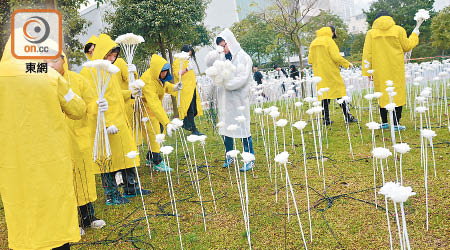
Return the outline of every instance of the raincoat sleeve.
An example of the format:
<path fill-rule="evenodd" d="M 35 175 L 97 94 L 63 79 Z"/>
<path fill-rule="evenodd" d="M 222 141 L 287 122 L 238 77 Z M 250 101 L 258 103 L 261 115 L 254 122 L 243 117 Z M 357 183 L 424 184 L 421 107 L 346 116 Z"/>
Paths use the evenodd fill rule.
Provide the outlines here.
<path fill-rule="evenodd" d="M 81 89 L 81 93 L 82 97 L 86 104 L 86 111 L 88 116 L 96 116 L 98 111 L 98 106 L 96 102 L 96 95 L 90 85 L 87 79 L 83 76 L 79 75 L 82 80 Z"/>
<path fill-rule="evenodd" d="M 162 105 L 162 102 L 160 101 L 156 91 L 153 86 L 147 82 L 143 89 L 143 96 L 145 97 L 147 106 L 151 112 L 158 120 L 163 126 L 166 126 L 170 121 Z M 143 80 L 145 79 L 140 78 Z"/>
<path fill-rule="evenodd" d="M 128 86 L 129 84 L 129 77 L 128 66 L 126 62 L 126 61 L 121 58 L 118 58 L 117 61 L 118 62 L 114 64 L 118 67 L 119 67 L 120 71 L 120 77 L 122 81 L 127 83 Z M 135 79 L 138 79 L 138 75 L 137 72 L 133 72 L 134 74 Z"/>
<path fill-rule="evenodd" d="M 331 57 L 332 60 L 337 64 L 343 67 L 347 68 L 350 66 L 350 62 L 349 62 L 340 55 L 339 49 L 335 42 L 330 38 L 331 39 L 329 43 L 329 53 Z"/>
<path fill-rule="evenodd" d="M 178 93 L 178 91 L 175 91 L 174 88 L 175 85 L 171 83 L 166 82 L 165 85 L 165 93 L 167 93 L 171 95 L 176 97 Z"/>
<path fill-rule="evenodd" d="M 365 76 L 370 76 L 370 75 L 367 71 L 371 69 L 372 67 L 372 43 L 371 32 L 369 31 L 366 36 L 365 39 L 363 50 L 362 65 L 362 75 Z"/>
<path fill-rule="evenodd" d="M 404 52 L 408 52 L 412 50 L 415 46 L 416 47 L 419 42 L 419 38 L 417 34 L 414 31 L 409 37 L 408 39 L 405 29 L 401 27 L 399 27 L 400 31 L 399 38 L 400 43 Z"/>
<path fill-rule="evenodd" d="M 242 69 L 237 68 L 238 75 L 233 78 L 229 81 L 224 84 L 224 88 L 230 91 L 236 90 L 241 88 L 248 84 L 248 80 L 250 79 L 251 75 L 252 61 L 249 56 L 246 55 L 244 68 Z"/>
<path fill-rule="evenodd" d="M 125 102 L 126 102 L 131 99 L 131 90 L 122 90 L 122 94 Z"/>
<path fill-rule="evenodd" d="M 86 113 L 86 105 L 84 101 L 70 89 L 68 84 L 66 80 L 61 76 L 58 79 L 58 96 L 61 107 L 63 111 L 70 119 L 77 120 L 82 119 Z"/>

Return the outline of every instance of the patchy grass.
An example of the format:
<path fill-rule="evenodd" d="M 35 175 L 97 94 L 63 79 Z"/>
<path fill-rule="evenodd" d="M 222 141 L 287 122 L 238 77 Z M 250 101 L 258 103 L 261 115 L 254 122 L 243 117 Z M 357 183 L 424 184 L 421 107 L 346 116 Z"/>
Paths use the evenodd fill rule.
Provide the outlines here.
<path fill-rule="evenodd" d="M 290 127 L 286 127 L 286 150 L 290 153 L 289 174 L 293 185 L 307 244 L 310 249 L 389 249 L 389 243 L 383 197 L 378 195 L 378 210 L 374 206 L 373 173 L 371 151 L 372 147 L 370 131 L 364 125 L 368 120 L 367 110 L 363 110 L 362 141 L 357 124 L 350 125 L 354 159 L 350 155 L 347 133 L 340 110 L 335 104 L 331 112 L 334 123 L 327 131 L 328 144 L 323 140 L 326 192 L 323 187 L 323 176 L 318 174 L 310 122 L 305 130 L 305 142 L 308 156 L 307 167 L 310 192 L 313 238 L 310 242 L 301 138 L 299 131 L 294 131 L 294 149 L 292 148 Z M 214 134 L 210 124 L 203 117 L 197 122 L 201 130 L 207 134 L 206 154 L 216 199 L 217 214 L 214 210 L 205 166 L 198 169 L 206 218 L 206 233 L 204 228 L 198 196 L 192 185 L 189 172 L 179 143 L 179 177 L 176 170 L 172 174 L 179 215 L 184 249 L 244 249 L 248 247 L 234 172 L 231 168 L 232 186 L 228 170 L 221 167 L 224 159 L 224 147 L 220 138 Z M 95 203 L 96 215 L 106 221 L 108 225 L 101 230 L 87 229 L 82 241 L 73 245 L 72 249 L 179 249 L 180 245 L 176 220 L 172 212 L 165 173 L 151 172 L 148 167 L 140 167 L 140 172 L 144 187 L 153 191 L 145 200 L 149 215 L 152 239 L 148 238 L 147 228 L 140 198 L 133 198 L 131 204 L 119 206 L 106 206 L 99 178 L 97 191 L 100 197 Z M 414 129 L 414 122 L 409 119 L 409 110 L 404 110 L 402 123 L 408 128 L 402 135 L 403 142 L 407 142 L 413 149 L 403 157 L 404 184 L 411 186 L 416 193 L 405 205 L 407 223 L 412 249 L 449 249 L 450 221 L 450 204 L 448 184 L 450 180 L 448 163 L 450 159 L 448 128 L 433 128 L 439 136 L 434 139 L 437 176 L 434 176 L 431 152 L 429 150 L 429 201 L 430 229 L 425 231 L 425 201 L 424 174 L 420 162 L 420 133 Z M 256 117 L 253 117 L 252 126 L 256 156 L 256 168 L 248 174 L 250 224 L 253 249 L 303 249 L 303 243 L 293 204 L 290 199 L 290 217 L 287 221 L 285 179 L 281 180 L 277 166 L 278 203 L 275 202 L 275 166 L 272 160 L 272 183 L 270 179 L 264 147 Z M 7 249 L 7 231 L 0 203 L 0 249 Z M 394 249 L 400 249 L 392 202 L 389 202 Z M 385 171 L 386 180 L 395 181 L 396 175 L 394 161 L 390 156 L 388 167 Z M 376 141 L 379 146 L 385 143 L 392 151 L 389 132 L 385 131 L 383 141 L 381 131 L 376 131 Z M 196 145 L 196 159 L 199 166 L 205 165 L 201 147 Z M 279 147 L 283 148 L 282 130 L 277 130 Z M 382 186 L 380 169 L 376 174 L 377 187 Z M 175 151 L 170 158 L 171 166 L 176 169 Z M 175 146 L 174 139 L 170 139 L 165 144 Z M 272 149 L 270 158 L 274 159 L 272 138 Z M 437 126 L 435 116 L 432 125 Z M 271 137 L 274 129 L 271 124 Z"/>

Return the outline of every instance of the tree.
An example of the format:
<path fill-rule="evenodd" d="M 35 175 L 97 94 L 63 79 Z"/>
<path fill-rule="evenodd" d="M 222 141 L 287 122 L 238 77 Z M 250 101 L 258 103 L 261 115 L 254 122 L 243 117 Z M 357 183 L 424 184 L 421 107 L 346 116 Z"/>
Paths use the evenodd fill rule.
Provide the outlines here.
<path fill-rule="evenodd" d="M 431 29 L 432 35 L 431 34 L 433 48 L 434 47 L 442 50 L 443 54 L 445 52 L 443 51 L 450 49 L 450 6 L 449 6 L 441 10 L 439 14 L 432 19 Z"/>
<path fill-rule="evenodd" d="M 369 10 L 364 12 L 367 18 L 367 22 L 372 25 L 378 12 L 382 10 L 390 11 L 392 16 L 396 23 L 398 25 L 402 26 L 410 35 L 416 25 L 416 21 L 414 19 L 415 13 L 420 9 L 429 10 L 431 19 L 436 13 L 433 11 L 433 7 L 435 0 L 377 0 L 371 4 Z M 422 25 L 420 29 L 420 44 L 412 51 L 412 57 L 435 56 L 438 51 L 433 49 L 431 45 L 431 21 L 427 20 Z"/>
<path fill-rule="evenodd" d="M 7 0 L 0 3 L 0 18 L 3 24 L 0 42 L 0 53 L 3 53 L 3 49 L 10 35 L 10 20 L 12 12 L 17 9 L 44 8 L 56 9 L 60 11 L 63 19 L 63 49 L 70 60 L 69 65 L 74 64 L 78 64 L 85 58 L 82 48 L 82 44 L 75 38 L 80 34 L 84 34 L 87 27 L 88 27 L 89 23 L 79 15 L 78 10 L 83 4 L 87 4 L 89 0 L 37 0 Z M 97 0 L 97 2 L 101 2 L 103 0 Z"/>
<path fill-rule="evenodd" d="M 263 17 L 266 22 L 271 25 L 274 30 L 275 31 L 283 35 L 285 38 L 290 40 L 294 46 L 299 57 L 300 69 L 303 70 L 303 58 L 301 48 L 303 44 L 300 36 L 300 32 L 304 26 L 306 26 L 310 20 L 308 18 L 312 13 L 318 1 L 319 0 L 273 0 L 273 5 L 268 7 L 263 13 Z"/>
<path fill-rule="evenodd" d="M 204 19 L 208 2 L 207 0 L 179 0 L 175 1 L 167 0 L 117 0 L 113 2 L 114 8 L 113 12 L 107 13 L 105 20 L 112 25 L 106 30 L 113 38 L 126 33 L 132 33 L 140 35 L 145 39 L 146 44 L 138 46 L 137 57 L 146 59 L 150 52 L 159 51 L 163 57 L 173 64 L 173 52 L 180 49 L 183 44 L 192 44 L 193 46 L 210 43 L 208 40 L 205 41 L 198 38 L 204 38 L 209 36 L 205 33 L 206 29 L 202 24 Z M 173 96 L 172 101 L 175 117 L 178 113 L 175 98 Z M 194 44 L 196 42 L 201 44 Z"/>
<path fill-rule="evenodd" d="M 180 49 L 183 44 L 202 45 L 210 42 L 207 40 L 201 40 L 207 38 L 206 29 L 202 24 L 205 16 L 205 12 L 208 2 L 204 0 L 180 0 L 176 1 L 162 0 L 118 0 L 113 2 L 114 7 L 114 11 L 106 14 L 105 20 L 112 25 L 106 30 L 112 37 L 131 32 L 143 36 L 147 43 L 143 46 L 139 46 L 151 52 L 160 51 L 163 57 L 172 62 L 172 56 L 173 52 Z"/>
<path fill-rule="evenodd" d="M 345 40 L 349 38 L 348 31 L 347 32 L 348 27 L 340 17 L 331 13 L 330 11 L 321 11 L 319 15 L 310 18 L 309 22 L 301 29 L 302 33 L 302 39 L 303 45 L 309 47 L 310 43 L 316 38 L 316 31 L 323 27 L 331 25 L 335 26 L 337 38 L 335 40 L 338 46 L 338 47 L 342 48 Z"/>
<path fill-rule="evenodd" d="M 239 22 L 235 23 L 231 28 L 231 30 L 234 34 L 239 42 L 242 48 L 252 57 L 253 61 L 261 65 L 261 60 L 269 57 L 271 53 L 271 45 L 275 43 L 276 34 L 271 27 L 255 14 L 252 13 L 244 19 Z"/>

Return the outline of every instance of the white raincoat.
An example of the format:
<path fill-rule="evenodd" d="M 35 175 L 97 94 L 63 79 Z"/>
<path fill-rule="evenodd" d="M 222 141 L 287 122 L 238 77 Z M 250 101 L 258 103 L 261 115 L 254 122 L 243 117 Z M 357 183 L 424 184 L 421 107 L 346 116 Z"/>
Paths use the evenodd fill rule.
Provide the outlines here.
<path fill-rule="evenodd" d="M 246 138 L 250 136 L 250 111 L 249 94 L 252 78 L 252 61 L 250 57 L 240 46 L 233 34 L 229 29 L 225 29 L 218 36 L 223 38 L 227 43 L 233 58 L 231 61 L 236 68 L 236 72 L 233 78 L 222 85 L 217 86 L 217 103 L 219 118 L 219 122 L 223 122 L 225 125 L 219 128 L 219 134 L 222 135 L 234 138 Z M 211 51 L 206 58 L 206 63 L 209 68 L 217 60 L 225 60 L 223 53 L 219 56 L 218 51 Z M 242 124 L 234 119 L 239 116 L 243 116 L 247 119 Z M 239 128 L 234 131 L 227 130 L 227 127 L 233 124 L 237 125 Z M 237 108 L 244 105 L 244 110 L 240 112 Z"/>

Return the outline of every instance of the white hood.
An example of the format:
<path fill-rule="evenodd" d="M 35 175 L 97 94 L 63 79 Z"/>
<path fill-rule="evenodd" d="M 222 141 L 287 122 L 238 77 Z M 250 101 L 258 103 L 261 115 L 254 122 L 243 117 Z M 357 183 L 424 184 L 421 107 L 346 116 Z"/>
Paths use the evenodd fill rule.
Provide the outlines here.
<path fill-rule="evenodd" d="M 218 36 L 218 37 L 222 37 L 226 42 L 227 43 L 231 53 L 233 57 L 237 55 L 240 52 L 241 48 L 240 44 L 239 44 L 234 35 L 227 27 L 226 29 L 221 32 Z"/>

